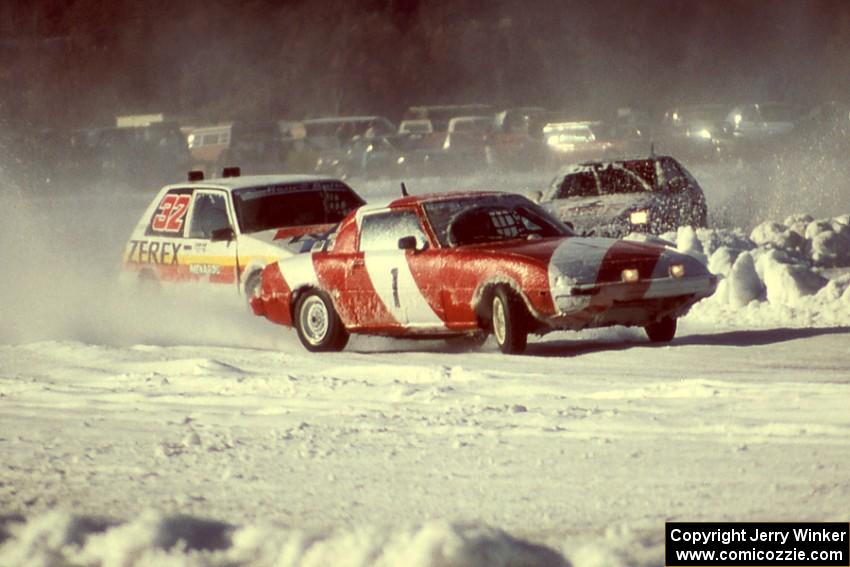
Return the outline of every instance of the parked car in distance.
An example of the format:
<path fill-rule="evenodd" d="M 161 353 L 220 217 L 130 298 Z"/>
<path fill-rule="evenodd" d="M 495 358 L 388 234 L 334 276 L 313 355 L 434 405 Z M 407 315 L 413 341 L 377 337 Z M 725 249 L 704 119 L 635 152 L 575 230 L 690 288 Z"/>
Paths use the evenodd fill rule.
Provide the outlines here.
<path fill-rule="evenodd" d="M 402 120 L 399 126 L 398 133 L 404 135 L 404 134 L 414 136 L 422 136 L 432 134 L 434 131 L 433 125 L 429 119 L 413 119 L 409 120 Z"/>
<path fill-rule="evenodd" d="M 664 152 L 673 153 L 686 159 L 697 160 L 712 160 L 718 158 L 724 150 L 728 151 L 727 140 L 732 131 L 726 121 L 730 106 L 721 104 L 703 104 L 701 105 L 683 105 L 668 110 L 664 115 L 656 140 L 659 146 Z"/>
<path fill-rule="evenodd" d="M 745 138 L 761 138 L 785 134 L 791 131 L 800 117 L 801 113 L 794 105 L 783 103 L 770 102 L 768 103 L 756 103 L 736 106 L 729 111 L 726 121 L 732 128 L 733 136 Z"/>
<path fill-rule="evenodd" d="M 209 166 L 210 170 L 218 164 L 221 155 L 230 146 L 230 134 L 232 123 L 192 128 L 187 137 L 188 146 L 193 160 L 196 167 L 204 167 Z"/>
<path fill-rule="evenodd" d="M 618 157 L 635 153 L 642 141 L 640 129 L 597 121 L 572 121 L 570 122 L 548 122 L 542 128 L 542 136 L 547 152 L 547 162 L 552 165 L 575 163 L 586 160 Z"/>
<path fill-rule="evenodd" d="M 610 161 L 594 161 L 566 167 L 554 178 L 549 187 L 540 197 L 540 204 L 562 221 L 570 223 L 581 232 L 622 238 L 632 232 L 659 234 L 687 225 L 698 227 L 707 227 L 707 207 L 703 191 L 693 175 L 676 160 L 667 155 L 646 158 Z"/>
<path fill-rule="evenodd" d="M 666 342 L 675 337 L 676 321 L 697 302 L 715 292 L 716 280 L 697 259 L 662 246 L 600 238 L 581 238 L 540 207 L 520 195 L 491 192 L 475 192 L 403 197 L 383 206 L 365 206 L 352 213 L 310 253 L 272 263 L 263 270 L 261 285 L 250 302 L 255 313 L 279 324 L 295 328 L 303 346 L 311 351 L 333 351 L 345 348 L 350 332 L 412 338 L 431 338 L 493 333 L 500 350 L 509 354 L 525 350 L 528 333 L 543 334 L 553 330 L 624 325 L 644 327 L 651 341 Z"/>
<path fill-rule="evenodd" d="M 240 177 L 234 167 L 225 171 L 226 177 L 206 180 L 192 175 L 193 181 L 168 185 L 161 189 L 141 217 L 125 247 L 122 275 L 123 281 L 148 285 L 197 283 L 209 288 L 232 289 L 234 293 L 251 294 L 259 279 L 260 270 L 268 263 L 309 250 L 318 238 L 364 202 L 350 187 L 337 179 L 313 176 L 271 175 Z"/>

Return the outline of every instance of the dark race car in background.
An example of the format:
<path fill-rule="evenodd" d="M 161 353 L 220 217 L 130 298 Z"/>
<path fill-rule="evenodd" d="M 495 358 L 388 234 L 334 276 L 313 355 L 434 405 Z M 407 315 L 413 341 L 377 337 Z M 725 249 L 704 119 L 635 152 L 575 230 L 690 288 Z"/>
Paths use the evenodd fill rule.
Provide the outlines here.
<path fill-rule="evenodd" d="M 426 338 L 492 333 L 503 353 L 519 353 L 525 349 L 528 333 L 543 334 L 555 330 L 624 325 L 644 327 L 651 341 L 666 342 L 675 337 L 676 321 L 695 303 L 714 292 L 717 280 L 698 259 L 661 246 L 601 238 L 580 237 L 541 208 L 520 195 L 500 193 L 451 193 L 418 197 L 403 197 L 385 206 L 364 206 L 344 219 L 324 243 L 317 243 L 312 252 L 281 260 L 264 268 L 260 289 L 250 301 L 254 312 L 276 323 L 295 328 L 303 345 L 310 351 L 331 351 L 344 349 L 350 333 Z"/>
<path fill-rule="evenodd" d="M 588 162 L 566 167 L 540 196 L 540 204 L 561 220 L 571 224 L 580 232 L 592 232 L 597 235 L 622 237 L 634 232 L 660 234 L 684 226 L 707 227 L 707 208 L 703 191 L 694 177 L 678 162 L 667 155 L 647 158 L 626 160 Z"/>

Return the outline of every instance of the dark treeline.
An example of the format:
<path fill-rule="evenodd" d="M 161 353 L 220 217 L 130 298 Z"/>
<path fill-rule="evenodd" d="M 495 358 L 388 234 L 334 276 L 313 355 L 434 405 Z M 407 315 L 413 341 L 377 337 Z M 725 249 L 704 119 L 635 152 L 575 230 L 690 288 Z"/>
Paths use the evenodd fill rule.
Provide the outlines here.
<path fill-rule="evenodd" d="M 79 126 L 110 123 L 116 114 L 162 112 L 196 121 L 260 116 L 286 118 L 343 113 L 382 113 L 396 119 L 411 104 L 484 102 L 499 105 L 534 105 L 596 113 L 619 105 L 655 111 L 671 104 L 771 99 L 812 103 L 828 99 L 846 99 L 850 88 L 850 2 L 826 0 L 773 2 L 733 0 L 714 1 L 666 0 L 619 1 L 534 0 L 210 0 L 197 2 L 166 0 L 36 0 L 29 2 L 0 2 L 0 119 L 42 126 Z"/>

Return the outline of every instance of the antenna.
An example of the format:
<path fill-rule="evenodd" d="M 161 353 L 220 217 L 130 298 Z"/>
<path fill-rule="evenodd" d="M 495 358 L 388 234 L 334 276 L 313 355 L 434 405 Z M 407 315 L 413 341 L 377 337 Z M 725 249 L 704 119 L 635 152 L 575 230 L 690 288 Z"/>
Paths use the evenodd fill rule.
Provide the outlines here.
<path fill-rule="evenodd" d="M 405 197 L 409 196 L 406 186 L 404 182 L 401 182 L 401 192 L 403 197 Z"/>

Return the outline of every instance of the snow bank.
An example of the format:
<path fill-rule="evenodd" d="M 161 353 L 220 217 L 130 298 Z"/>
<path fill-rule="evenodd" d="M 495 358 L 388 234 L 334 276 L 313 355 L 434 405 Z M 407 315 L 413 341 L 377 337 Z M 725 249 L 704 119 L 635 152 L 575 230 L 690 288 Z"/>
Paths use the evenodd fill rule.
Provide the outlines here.
<path fill-rule="evenodd" d="M 340 566 L 479 567 L 517 566 L 540 567 L 565 567 L 569 565 L 562 555 L 553 549 L 516 538 L 500 530 L 478 525 L 459 525 L 436 521 L 401 529 L 383 529 L 364 527 L 324 534 L 312 534 L 265 525 L 233 527 L 223 523 L 184 516 L 166 517 L 154 511 L 143 512 L 135 521 L 110 525 L 105 522 L 75 517 L 67 512 L 54 511 L 8 527 L 9 537 L 0 547 L 0 564 L 20 567 L 70 564 L 108 567 L 265 566 L 285 567 L 289 566 L 316 567 L 328 565 Z"/>
<path fill-rule="evenodd" d="M 759 224 L 747 236 L 739 229 L 681 229 L 676 233 L 668 233 L 661 236 L 675 243 L 678 250 L 699 257 L 705 257 L 710 271 L 723 277 L 715 295 L 697 305 L 692 312 L 692 318 L 717 322 L 730 320 L 750 325 L 783 323 L 809 325 L 850 324 L 850 310 L 848 306 L 850 277 L 850 215 L 818 220 L 802 213 L 787 217 L 783 223 L 770 221 Z"/>

